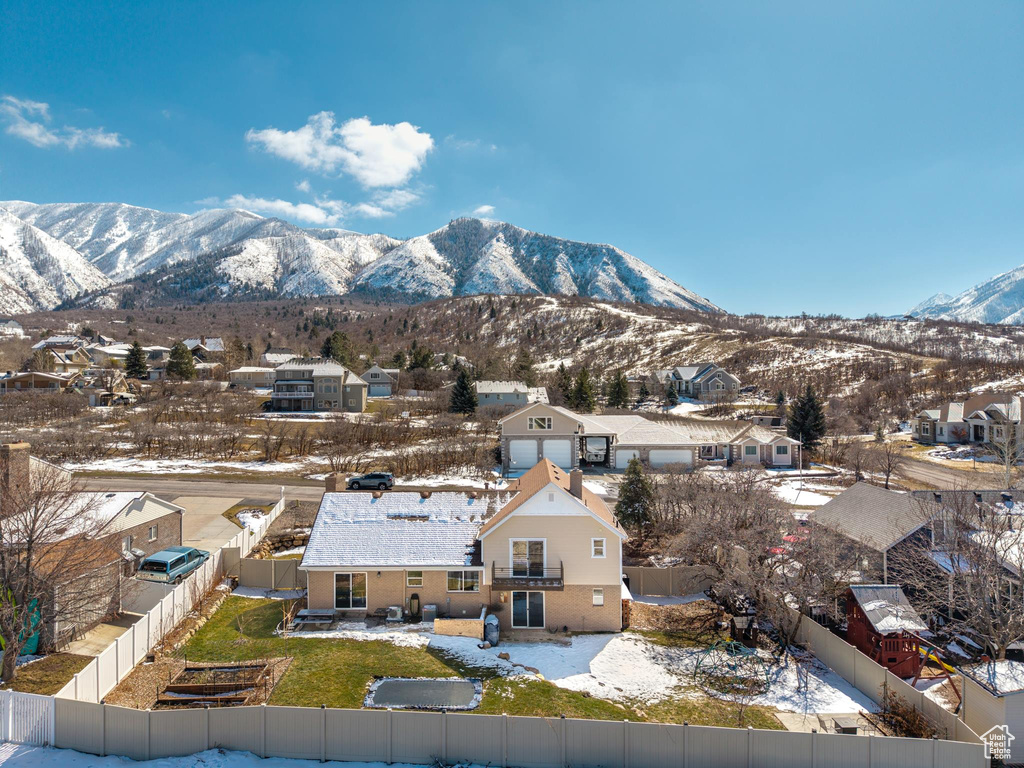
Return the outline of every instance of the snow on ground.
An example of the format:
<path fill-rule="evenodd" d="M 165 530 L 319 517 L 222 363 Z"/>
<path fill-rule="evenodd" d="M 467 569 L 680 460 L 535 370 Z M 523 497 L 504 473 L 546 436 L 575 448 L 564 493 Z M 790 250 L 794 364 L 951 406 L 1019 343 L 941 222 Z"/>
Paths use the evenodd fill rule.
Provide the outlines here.
<path fill-rule="evenodd" d="M 239 524 L 245 528 L 255 528 L 266 515 L 262 510 L 254 509 L 251 510 L 245 510 L 238 512 L 235 516 Z"/>
<path fill-rule="evenodd" d="M 350 622 L 331 630 L 304 631 L 292 634 L 291 638 L 341 638 L 360 641 L 386 641 L 405 647 L 429 647 L 437 649 L 471 667 L 487 668 L 503 676 L 522 675 L 535 669 L 540 676 L 558 686 L 608 700 L 632 700 L 648 703 L 674 698 L 690 698 L 704 695 L 694 689 L 693 673 L 701 648 L 661 646 L 633 633 L 578 635 L 565 642 L 503 642 L 497 647 L 483 650 L 475 639 L 435 635 L 422 625 L 408 624 L 367 628 L 362 623 Z M 844 680 L 810 657 L 791 656 L 786 663 L 769 665 L 771 686 L 768 692 L 755 698 L 751 703 L 793 712 L 844 713 L 873 709 L 873 703 Z M 509 661 L 498 658 L 500 652 L 509 653 Z"/>
<path fill-rule="evenodd" d="M 926 452 L 926 456 L 942 460 L 953 461 L 961 461 L 996 462 L 1000 460 L 992 453 L 984 453 L 976 450 L 975 448 L 964 446 L 965 447 L 943 448 L 937 448 Z"/>
<path fill-rule="evenodd" d="M 387 768 L 387 764 L 380 762 L 348 762 L 328 761 L 324 763 L 309 760 L 278 758 L 261 758 L 252 753 L 213 749 L 187 756 L 164 758 L 147 761 L 133 761 L 117 756 L 100 757 L 69 750 L 4 743 L 0 745 L 0 766 L 7 768 L 124 768 L 129 765 L 141 768 L 227 768 L 309 768 L 314 765 L 330 768 Z M 411 764 L 393 763 L 390 768 L 414 768 Z M 452 768 L 471 768 L 468 764 L 460 763 Z"/>
<path fill-rule="evenodd" d="M 821 506 L 832 500 L 833 496 L 818 492 L 829 487 L 809 484 L 800 479 L 788 479 L 776 485 L 773 485 L 772 489 L 776 496 L 787 503 L 799 506 Z"/>
<path fill-rule="evenodd" d="M 250 587 L 240 586 L 233 590 L 231 594 L 235 596 L 249 598 L 291 599 L 297 599 L 305 596 L 305 590 L 274 590 L 267 588 Z"/>
<path fill-rule="evenodd" d="M 683 400 L 673 407 L 668 409 L 668 413 L 680 416 L 685 416 L 703 410 L 708 404 L 692 400 Z"/>
<path fill-rule="evenodd" d="M 702 592 L 681 596 L 633 596 L 635 602 L 664 606 L 675 605 L 682 605 L 708 599 L 707 595 Z"/>
<path fill-rule="evenodd" d="M 63 465 L 65 469 L 72 471 L 96 471 L 126 473 L 167 474 L 242 473 L 265 473 L 288 474 L 310 471 L 320 468 L 327 462 L 323 458 L 311 457 L 293 462 L 231 461 L 218 461 L 191 459 L 140 459 L 124 457 L 116 457 L 83 462 L 70 462 Z"/>
<path fill-rule="evenodd" d="M 279 558 L 298 554 L 300 555 L 304 553 L 306 547 L 303 546 L 296 547 L 276 552 L 273 555 L 274 558 Z"/>

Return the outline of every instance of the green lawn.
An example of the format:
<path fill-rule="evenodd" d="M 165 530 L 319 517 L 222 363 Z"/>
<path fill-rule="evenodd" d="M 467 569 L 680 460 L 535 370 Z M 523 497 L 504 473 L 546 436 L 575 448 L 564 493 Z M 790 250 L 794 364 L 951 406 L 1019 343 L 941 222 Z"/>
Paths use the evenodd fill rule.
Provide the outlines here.
<path fill-rule="evenodd" d="M 366 642 L 342 639 L 287 639 L 272 635 L 282 618 L 282 601 L 230 597 L 181 651 L 191 661 L 227 661 L 273 657 L 292 657 L 292 664 L 272 694 L 270 704 L 318 707 L 359 708 L 373 676 L 420 677 L 472 676 L 484 679 L 484 696 L 480 707 L 474 712 L 542 716 L 559 716 L 641 721 L 682 722 L 721 725 L 737 725 L 736 707 L 701 699 L 665 702 L 645 710 L 634 706 L 623 706 L 552 685 L 544 680 L 509 679 L 495 676 L 492 669 L 469 668 L 433 649 L 400 647 L 384 641 Z M 769 711 L 749 708 L 745 723 L 761 728 L 781 728 Z"/>
<path fill-rule="evenodd" d="M 19 668 L 13 681 L 5 687 L 7 690 L 48 695 L 56 694 L 79 672 L 91 661 L 93 657 L 66 653 L 55 653 Z"/>

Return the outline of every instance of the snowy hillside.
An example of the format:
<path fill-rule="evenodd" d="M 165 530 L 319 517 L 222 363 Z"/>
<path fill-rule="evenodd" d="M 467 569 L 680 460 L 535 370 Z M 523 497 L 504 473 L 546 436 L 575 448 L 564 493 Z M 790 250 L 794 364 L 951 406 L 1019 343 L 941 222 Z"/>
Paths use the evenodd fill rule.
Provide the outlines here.
<path fill-rule="evenodd" d="M 997 276 L 954 297 L 943 294 L 939 294 L 914 307 L 908 313 L 916 317 L 951 320 L 961 322 L 1020 325 L 1024 324 L 1024 264 L 1022 266 Z"/>
<path fill-rule="evenodd" d="M 191 215 L 168 213 L 121 204 L 36 204 L 14 201 L 6 203 L 15 215 L 72 247 L 116 284 L 106 293 L 87 296 L 83 301 L 92 306 L 116 306 L 126 291 L 145 301 L 158 302 L 173 295 L 176 300 L 234 296 L 302 296 L 342 294 L 354 291 L 397 298 L 428 299 L 484 293 L 566 295 L 715 312 L 721 309 L 627 253 L 613 246 L 582 243 L 530 232 L 510 224 L 461 218 L 434 232 L 404 241 L 379 234 L 367 235 L 335 228 L 322 229 L 300 228 L 286 222 L 237 209 L 207 210 Z M 10 292 L 26 290 L 19 279 L 12 278 Z M 166 277 L 172 278 L 173 289 L 164 290 Z M 179 279 L 183 271 L 188 273 L 188 281 Z M 146 279 L 159 274 L 161 281 Z"/>
<path fill-rule="evenodd" d="M 84 292 L 105 288 L 111 282 L 73 248 L 0 208 L 0 312 L 7 314 L 25 313 L 40 309 L 49 309 Z"/>

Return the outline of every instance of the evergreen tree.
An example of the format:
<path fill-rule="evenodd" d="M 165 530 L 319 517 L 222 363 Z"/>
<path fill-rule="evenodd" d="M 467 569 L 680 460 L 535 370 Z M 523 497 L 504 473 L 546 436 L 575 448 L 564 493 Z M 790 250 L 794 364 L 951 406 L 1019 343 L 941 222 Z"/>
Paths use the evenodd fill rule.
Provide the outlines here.
<path fill-rule="evenodd" d="M 571 399 L 573 381 L 564 363 L 560 362 L 556 373 L 555 384 L 555 388 L 561 397 L 563 403 L 568 404 Z"/>
<path fill-rule="evenodd" d="M 537 376 L 534 367 L 534 361 L 528 349 L 524 347 L 519 351 L 513 364 L 514 379 L 521 381 L 529 387 L 533 387 L 537 386 Z"/>
<path fill-rule="evenodd" d="M 640 459 L 634 458 L 629 461 L 619 488 L 618 498 L 614 510 L 617 521 L 630 532 L 639 533 L 642 537 L 644 530 L 651 522 L 655 503 L 655 492 L 651 480 L 644 474 Z"/>
<path fill-rule="evenodd" d="M 813 451 L 820 443 L 826 432 L 826 420 L 822 402 L 815 392 L 812 386 L 808 383 L 804 392 L 797 397 L 791 406 L 787 426 L 787 432 L 789 437 L 800 441 L 805 449 Z"/>
<path fill-rule="evenodd" d="M 461 370 L 452 390 L 449 407 L 449 412 L 470 415 L 474 413 L 478 403 L 477 396 L 467 371 Z"/>
<path fill-rule="evenodd" d="M 409 370 L 424 369 L 428 370 L 434 368 L 434 353 L 428 348 L 422 346 L 413 348 L 411 357 L 408 368 Z"/>
<path fill-rule="evenodd" d="M 48 349 L 42 348 L 33 352 L 32 356 L 28 359 L 23 367 L 26 371 L 49 372 L 53 372 L 55 368 L 55 359 L 52 353 Z"/>
<path fill-rule="evenodd" d="M 332 359 L 342 365 L 347 367 L 351 367 L 355 360 L 355 356 L 351 341 L 345 332 L 335 331 L 325 339 L 321 348 L 321 357 Z"/>
<path fill-rule="evenodd" d="M 650 392 L 648 387 L 646 381 L 641 381 L 641 382 L 638 394 L 638 398 L 637 402 L 641 403 L 647 400 L 650 396 Z"/>
<path fill-rule="evenodd" d="M 401 349 L 395 352 L 391 360 L 391 366 L 400 370 L 405 370 L 407 363 L 406 353 Z"/>
<path fill-rule="evenodd" d="M 786 412 L 786 394 L 781 390 L 779 390 L 775 398 L 775 409 L 779 416 L 784 416 Z"/>
<path fill-rule="evenodd" d="M 629 388 L 627 379 L 623 371 L 620 370 L 611 383 L 608 389 L 607 398 L 607 403 L 610 408 L 627 408 L 629 404 Z"/>
<path fill-rule="evenodd" d="M 166 367 L 166 375 L 170 378 L 180 380 L 190 380 L 195 379 L 197 374 L 192 354 L 182 341 L 178 341 L 171 349 Z"/>
<path fill-rule="evenodd" d="M 678 394 L 673 386 L 670 384 L 666 390 L 665 399 L 669 407 L 673 407 L 677 405 L 679 401 Z"/>
<path fill-rule="evenodd" d="M 578 372 L 573 385 L 569 402 L 570 408 L 581 413 L 592 413 L 596 407 L 597 399 L 589 372 L 585 367 L 581 367 Z"/>
<path fill-rule="evenodd" d="M 146 355 L 140 343 L 136 340 L 132 345 L 126 358 L 125 369 L 127 377 L 132 379 L 143 380 L 148 379 L 148 368 L 146 359 Z"/>

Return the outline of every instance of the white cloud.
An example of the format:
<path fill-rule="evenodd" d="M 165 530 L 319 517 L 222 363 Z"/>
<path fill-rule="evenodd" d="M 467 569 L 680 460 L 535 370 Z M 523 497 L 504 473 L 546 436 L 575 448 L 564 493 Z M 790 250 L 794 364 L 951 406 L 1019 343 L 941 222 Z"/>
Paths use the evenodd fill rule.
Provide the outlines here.
<path fill-rule="evenodd" d="M 311 116 L 305 125 L 294 131 L 283 131 L 273 127 L 260 130 L 250 129 L 246 134 L 247 141 L 270 153 L 293 162 L 306 169 L 322 173 L 348 173 L 366 188 L 403 186 L 422 166 L 428 153 L 435 147 L 432 136 L 407 122 L 374 125 L 367 117 L 350 119 L 338 126 L 333 112 L 325 111 Z"/>
<path fill-rule="evenodd" d="M 418 193 L 405 189 L 396 189 L 374 195 L 374 202 L 382 208 L 392 211 L 402 210 L 419 201 L 420 197 Z"/>
<path fill-rule="evenodd" d="M 296 183 L 295 187 L 299 191 L 306 193 L 311 193 L 312 189 L 309 180 L 303 180 Z"/>
<path fill-rule="evenodd" d="M 225 205 L 233 207 L 321 226 L 334 226 L 341 222 L 349 206 L 341 201 L 318 199 L 315 204 L 307 203 L 295 203 L 280 199 L 269 199 L 236 194 L 224 201 Z"/>
<path fill-rule="evenodd" d="M 363 202 L 352 207 L 352 212 L 364 218 L 369 218 L 374 219 L 395 216 L 394 212 L 385 209 L 375 204 Z"/>
<path fill-rule="evenodd" d="M 498 148 L 496 144 L 483 142 L 481 139 L 463 139 L 452 134 L 445 136 L 444 143 L 458 151 L 484 151 L 492 153 L 497 151 Z"/>
<path fill-rule="evenodd" d="M 483 205 L 480 205 L 471 212 L 475 216 L 485 217 L 489 216 L 495 212 L 495 206 L 487 204 Z"/>
<path fill-rule="evenodd" d="M 83 146 L 92 146 L 100 148 L 115 148 L 127 146 L 129 142 L 121 137 L 118 133 L 106 131 L 102 128 L 78 128 L 70 125 L 57 129 L 50 126 L 51 116 L 48 104 L 6 95 L 0 98 L 0 119 L 7 123 L 6 132 L 41 148 L 60 146 L 73 149 Z"/>

